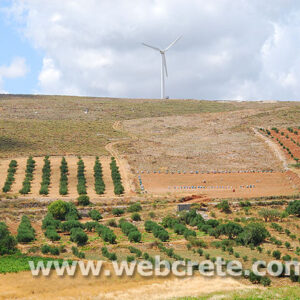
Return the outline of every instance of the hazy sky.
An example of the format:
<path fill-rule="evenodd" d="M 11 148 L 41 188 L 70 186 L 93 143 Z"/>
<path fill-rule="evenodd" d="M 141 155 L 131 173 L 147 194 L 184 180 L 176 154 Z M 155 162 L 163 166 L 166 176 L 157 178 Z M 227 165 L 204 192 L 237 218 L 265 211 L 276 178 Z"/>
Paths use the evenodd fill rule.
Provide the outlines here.
<path fill-rule="evenodd" d="M 259 99 L 300 100 L 300 0 L 294 0 L 107 0 L 18 0 L 12 1 L 0 0 L 0 35 L 1 39 L 0 62 L 0 91 L 12 93 L 34 93 L 124 97 L 158 98 L 160 94 L 160 54 L 141 45 L 141 41 L 160 47 L 165 47 L 181 33 L 183 37 L 167 54 L 169 76 L 166 82 L 166 93 L 171 98 L 222 99 Z"/>

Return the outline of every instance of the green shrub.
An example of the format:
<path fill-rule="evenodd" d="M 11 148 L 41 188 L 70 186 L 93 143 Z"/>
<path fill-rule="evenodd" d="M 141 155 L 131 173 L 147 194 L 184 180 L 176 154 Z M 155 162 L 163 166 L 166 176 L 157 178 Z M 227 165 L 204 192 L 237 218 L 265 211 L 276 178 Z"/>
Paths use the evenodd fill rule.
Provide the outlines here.
<path fill-rule="evenodd" d="M 142 210 L 141 204 L 139 203 L 133 203 L 135 204 L 131 204 L 128 208 L 128 212 L 138 212 Z"/>
<path fill-rule="evenodd" d="M 27 216 L 23 216 L 21 220 L 21 222 L 18 228 L 17 239 L 19 243 L 27 243 L 31 242 L 35 240 L 35 231 L 31 225 L 29 218 Z"/>
<path fill-rule="evenodd" d="M 116 236 L 113 231 L 109 228 L 105 226 L 102 224 L 98 224 L 96 227 L 96 231 L 101 238 L 106 242 L 113 244 L 116 242 Z"/>
<path fill-rule="evenodd" d="M 287 213 L 291 215 L 297 215 L 295 216 L 300 217 L 300 200 L 295 200 L 291 202 L 290 201 L 287 208 L 286 209 Z"/>
<path fill-rule="evenodd" d="M 33 174 L 35 167 L 35 162 L 31 156 L 30 156 L 27 161 L 25 173 L 25 177 L 23 183 L 22 189 L 20 189 L 19 193 L 24 195 L 27 194 L 31 191 L 31 183 L 33 179 Z"/>
<path fill-rule="evenodd" d="M 10 233 L 7 226 L 4 222 L 0 222 L 0 255 L 11 254 L 15 253 L 17 249 L 16 250 L 16 245 L 17 243 L 15 239 Z"/>
<path fill-rule="evenodd" d="M 61 239 L 61 238 L 54 227 L 49 226 L 49 227 L 46 228 L 45 235 L 49 240 L 53 241 L 57 241 Z"/>
<path fill-rule="evenodd" d="M 107 221 L 106 225 L 112 227 L 117 227 L 117 224 L 115 219 L 111 219 Z"/>
<path fill-rule="evenodd" d="M 119 208 L 115 208 L 113 209 L 112 210 L 112 214 L 115 216 L 119 216 L 123 214 L 124 214 L 125 210 L 124 212 L 124 209 Z"/>
<path fill-rule="evenodd" d="M 272 256 L 276 259 L 280 259 L 281 256 L 281 252 L 278 250 L 276 250 L 272 252 Z"/>
<path fill-rule="evenodd" d="M 141 238 L 141 234 L 137 228 L 137 227 L 125 220 L 123 220 L 119 222 L 119 225 L 123 233 L 128 236 L 129 241 L 134 242 L 140 242 Z"/>
<path fill-rule="evenodd" d="M 66 215 L 68 212 L 68 207 L 67 203 L 61 200 L 57 200 L 53 202 L 48 206 L 48 212 L 51 213 L 54 218 L 58 220 L 65 220 Z"/>
<path fill-rule="evenodd" d="M 229 204 L 227 200 L 222 200 L 221 203 L 220 202 L 217 206 L 222 212 L 229 213 L 231 211 L 230 208 Z"/>
<path fill-rule="evenodd" d="M 50 251 L 51 247 L 47 244 L 43 245 L 42 244 L 41 251 L 43 254 L 48 254 Z"/>
<path fill-rule="evenodd" d="M 261 284 L 266 287 L 266 286 L 270 286 L 271 285 L 271 281 L 270 278 L 264 276 L 264 277 L 261 278 L 260 281 Z"/>
<path fill-rule="evenodd" d="M 88 213 L 88 214 L 91 219 L 95 221 L 98 221 L 103 218 L 99 211 L 94 209 L 92 210 Z"/>
<path fill-rule="evenodd" d="M 140 214 L 136 213 L 134 213 L 131 215 L 131 219 L 134 221 L 141 221 L 141 217 Z"/>
<path fill-rule="evenodd" d="M 88 236 L 87 235 L 81 228 L 77 227 L 76 228 L 72 228 L 70 232 L 70 240 L 77 243 L 78 246 L 81 246 L 86 244 L 88 240 Z"/>
<path fill-rule="evenodd" d="M 156 222 L 150 220 L 146 220 L 144 224 L 145 230 L 148 232 L 152 232 L 155 237 L 160 239 L 161 241 L 166 242 L 168 239 L 169 241 L 169 235 L 167 231 L 161 226 L 156 223 Z"/>
<path fill-rule="evenodd" d="M 89 196 L 86 195 L 82 195 L 77 198 L 78 204 L 79 205 L 84 206 L 88 206 L 90 204 L 90 200 Z"/>
<path fill-rule="evenodd" d="M 128 263 L 135 261 L 135 257 L 133 256 L 127 256 L 126 259 Z"/>

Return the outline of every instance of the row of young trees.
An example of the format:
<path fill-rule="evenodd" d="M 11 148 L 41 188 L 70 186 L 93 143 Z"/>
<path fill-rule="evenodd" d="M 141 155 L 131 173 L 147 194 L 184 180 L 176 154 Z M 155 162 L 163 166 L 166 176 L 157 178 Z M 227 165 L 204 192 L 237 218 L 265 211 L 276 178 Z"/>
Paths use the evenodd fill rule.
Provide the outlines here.
<path fill-rule="evenodd" d="M 116 161 L 114 157 L 112 157 L 111 160 L 110 166 L 111 170 L 111 174 L 114 186 L 114 192 L 116 195 L 120 195 L 124 193 L 124 188 L 122 184 L 121 177 L 118 166 L 117 167 Z"/>
<path fill-rule="evenodd" d="M 127 236 L 129 241 L 132 242 L 140 242 L 142 236 L 140 232 L 136 226 L 129 222 L 124 219 L 121 219 L 119 223 L 119 226 L 124 234 Z"/>
<path fill-rule="evenodd" d="M 98 157 L 96 157 L 94 168 L 94 172 L 95 186 L 95 190 L 98 195 L 100 195 L 104 194 L 105 188 L 105 184 L 103 180 L 103 177 L 102 166 L 100 162 Z"/>
<path fill-rule="evenodd" d="M 64 156 L 61 161 L 60 170 L 60 176 L 59 193 L 61 195 L 67 195 L 68 193 L 68 165 L 66 160 Z"/>
<path fill-rule="evenodd" d="M 44 165 L 42 169 L 42 178 L 41 187 L 39 193 L 41 195 L 48 195 L 49 193 L 49 189 L 51 173 L 51 168 L 50 163 L 49 156 L 45 156 L 44 161 Z"/>
<path fill-rule="evenodd" d="M 87 194 L 86 187 L 85 168 L 84 163 L 82 159 L 80 157 L 79 160 L 77 164 L 77 191 L 79 195 L 85 195 Z"/>
<path fill-rule="evenodd" d="M 105 242 L 109 242 L 110 244 L 114 244 L 116 241 L 116 236 L 112 230 L 106 226 L 102 224 L 98 224 L 95 229 L 98 234 Z"/>
<path fill-rule="evenodd" d="M 7 177 L 4 185 L 2 189 L 3 192 L 6 193 L 10 191 L 12 185 L 15 180 L 15 178 L 14 176 L 16 172 L 17 168 L 17 161 L 15 160 L 11 160 L 11 162 L 10 162 L 7 174 Z"/>
<path fill-rule="evenodd" d="M 161 226 L 155 222 L 150 220 L 146 220 L 144 224 L 145 230 L 148 232 L 152 232 L 155 237 L 160 239 L 161 241 L 165 242 L 169 240 L 169 235 L 167 231 Z"/>
<path fill-rule="evenodd" d="M 24 195 L 29 193 L 31 190 L 31 183 L 33 179 L 33 173 L 35 169 L 35 160 L 30 156 L 27 161 L 25 173 L 25 179 L 24 179 L 22 188 L 19 192 Z"/>

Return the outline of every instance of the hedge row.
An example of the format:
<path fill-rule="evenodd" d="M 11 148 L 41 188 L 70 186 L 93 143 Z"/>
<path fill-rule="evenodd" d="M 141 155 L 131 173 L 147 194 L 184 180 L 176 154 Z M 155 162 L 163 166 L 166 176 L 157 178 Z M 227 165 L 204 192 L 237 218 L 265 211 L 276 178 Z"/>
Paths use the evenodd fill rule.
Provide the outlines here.
<path fill-rule="evenodd" d="M 16 172 L 17 168 L 17 162 L 16 160 L 12 160 L 9 165 L 7 176 L 5 183 L 2 189 L 3 192 L 6 193 L 10 191 L 12 185 L 15 180 L 14 176 Z"/>
<path fill-rule="evenodd" d="M 27 161 L 27 163 L 25 173 L 25 178 L 23 182 L 23 186 L 21 190 L 19 192 L 24 195 L 29 193 L 31 189 L 31 182 L 33 179 L 33 174 L 35 167 L 35 163 L 34 159 L 30 156 Z"/>
<path fill-rule="evenodd" d="M 119 225 L 122 231 L 128 238 L 130 242 L 140 242 L 142 236 L 137 227 L 131 223 L 123 219 L 124 220 L 120 220 Z"/>
<path fill-rule="evenodd" d="M 112 230 L 104 225 L 100 224 L 98 224 L 95 229 L 98 234 L 105 242 L 110 242 L 108 243 L 114 244 L 116 241 L 116 236 Z"/>
<path fill-rule="evenodd" d="M 60 172 L 61 174 L 60 179 L 60 184 L 59 191 L 60 195 L 67 195 L 68 193 L 68 167 L 66 159 L 63 157 L 61 161 Z"/>
<path fill-rule="evenodd" d="M 77 187 L 77 191 L 79 195 L 85 195 L 87 194 L 86 187 L 85 170 L 85 168 L 84 163 L 82 159 L 79 159 L 78 163 L 77 164 L 78 168 L 77 171 L 77 181 L 78 179 Z"/>
<path fill-rule="evenodd" d="M 99 159 L 100 158 L 96 157 L 94 168 L 94 172 L 95 186 L 95 190 L 98 195 L 104 194 L 105 188 L 105 184 L 103 180 L 103 175 L 101 162 L 100 164 Z"/>
<path fill-rule="evenodd" d="M 145 230 L 148 232 L 152 232 L 155 237 L 160 239 L 161 241 L 165 242 L 169 240 L 169 235 L 167 231 L 161 226 L 156 223 L 156 222 L 149 220 L 147 220 L 144 224 Z"/>
<path fill-rule="evenodd" d="M 15 253 L 17 249 L 16 250 L 16 245 L 17 243 L 15 239 L 11 234 L 8 229 L 7 225 L 4 222 L 0 222 L 0 255 L 11 254 Z"/>
<path fill-rule="evenodd" d="M 44 161 L 44 165 L 42 169 L 42 178 L 41 187 L 39 193 L 39 194 L 44 195 L 48 195 L 49 193 L 50 178 L 51 174 L 51 170 L 49 156 L 45 156 Z"/>
<path fill-rule="evenodd" d="M 21 222 L 18 228 L 17 235 L 17 241 L 21 243 L 27 243 L 31 242 L 35 240 L 35 231 L 33 227 L 31 225 L 30 221 L 28 217 L 24 215 L 21 220 Z"/>
<path fill-rule="evenodd" d="M 117 167 L 116 161 L 114 157 L 112 157 L 111 160 L 110 166 L 111 170 L 111 174 L 114 186 L 114 192 L 116 195 L 120 195 L 124 193 L 124 188 L 122 184 L 121 177 L 118 166 Z"/>

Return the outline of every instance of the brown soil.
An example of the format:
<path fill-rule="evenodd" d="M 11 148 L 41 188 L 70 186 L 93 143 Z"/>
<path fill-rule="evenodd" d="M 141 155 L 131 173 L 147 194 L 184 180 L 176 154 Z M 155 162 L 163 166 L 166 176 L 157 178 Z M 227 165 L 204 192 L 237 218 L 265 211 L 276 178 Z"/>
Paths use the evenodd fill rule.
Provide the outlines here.
<path fill-rule="evenodd" d="M 252 287 L 241 283 L 231 278 L 205 278 L 198 276 L 186 279 L 165 279 L 125 278 L 119 279 L 98 277 L 100 278 L 84 277 L 78 275 L 73 278 L 69 277 L 58 277 L 54 274 L 49 277 L 39 277 L 35 278 L 28 272 L 23 272 L 18 274 L 12 274 L 0 275 L 0 299 L 71 299 L 128 299 L 132 300 L 137 299 L 169 299 L 174 297 L 197 296 L 220 291 L 226 291 L 251 288 Z"/>
<path fill-rule="evenodd" d="M 211 197 L 221 198 L 240 197 L 256 197 L 282 195 L 289 195 L 297 193 L 297 189 L 289 178 L 288 173 L 276 172 L 271 173 L 241 173 L 219 174 L 153 174 L 141 174 L 142 181 L 146 191 L 149 193 L 158 194 L 164 193 L 189 194 L 202 194 Z M 180 189 L 180 186 L 205 186 L 205 189 Z M 247 188 L 246 185 L 255 185 L 255 188 Z M 223 187 L 231 187 L 229 188 L 221 188 Z"/>

